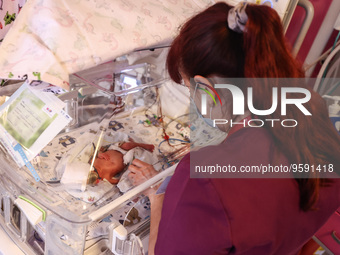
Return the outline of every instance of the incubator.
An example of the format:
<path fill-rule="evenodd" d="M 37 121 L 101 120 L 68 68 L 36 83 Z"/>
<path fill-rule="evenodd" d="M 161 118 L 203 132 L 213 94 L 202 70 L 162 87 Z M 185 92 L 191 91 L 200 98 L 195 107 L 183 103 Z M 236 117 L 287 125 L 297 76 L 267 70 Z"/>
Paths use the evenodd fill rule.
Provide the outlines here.
<path fill-rule="evenodd" d="M 1 76 L 5 81 L 0 91 L 2 98 L 13 95 L 22 85 L 21 79 L 42 80 L 47 83 L 40 93 L 54 93 L 64 106 L 64 114 L 72 119 L 54 139 L 42 139 L 46 144 L 37 155 L 29 155 L 31 167 L 25 161 L 19 166 L 8 152 L 10 146 L 1 145 L 1 211 L 0 224 L 7 234 L 25 254 L 143 254 L 147 252 L 150 211 L 149 200 L 141 194 L 144 190 L 158 183 L 172 173 L 176 162 L 188 152 L 190 128 L 187 124 L 188 95 L 185 87 L 170 83 L 165 74 L 165 63 L 166 49 L 179 24 L 194 13 L 208 5 L 209 1 L 202 0 L 191 3 L 176 5 L 170 2 L 90 1 L 38 1 L 33 0 L 27 2 L 1 45 Z M 83 183 L 80 190 L 68 183 L 62 183 L 63 171 L 61 162 L 67 156 L 78 155 L 76 149 L 101 142 L 108 145 L 117 132 L 123 132 L 132 139 L 156 146 L 150 163 L 161 173 L 136 188 L 126 185 L 123 193 L 117 186 L 104 180 L 94 183 Z M 49 87 L 50 83 L 60 88 Z"/>
<path fill-rule="evenodd" d="M 60 91 L 58 96 L 66 105 L 66 114 L 73 117 L 71 122 L 30 161 L 41 181 L 36 180 L 27 166 L 19 167 L 9 155 L 6 146 L 2 145 L 1 158 L 2 163 L 1 172 L 1 223 L 8 233 L 27 254 L 110 254 L 144 254 L 143 247 L 147 241 L 150 211 L 148 199 L 139 193 L 157 183 L 173 171 L 173 165 L 186 153 L 190 130 L 187 123 L 188 117 L 185 98 L 186 88 L 173 84 L 155 72 L 155 66 L 152 62 L 134 65 L 127 64 L 129 56 L 124 56 L 113 62 L 107 63 L 86 72 L 86 76 L 80 72 L 71 77 L 70 92 Z M 70 157 L 78 150 L 75 157 L 81 157 L 87 146 L 101 142 L 100 146 L 113 143 L 119 134 L 126 134 L 125 138 L 118 137 L 118 141 L 128 138 L 154 145 L 155 149 L 150 158 L 139 158 L 155 166 L 161 173 L 140 187 L 129 186 L 123 190 L 105 180 L 101 180 L 95 184 L 87 184 L 77 187 L 75 181 L 63 182 L 63 169 Z M 166 109 L 172 107 L 176 101 L 177 116 L 171 116 Z M 150 60 L 156 56 L 161 56 L 161 50 L 148 54 Z M 11 88 L 17 88 L 16 83 L 3 87 L 10 93 Z M 55 87 L 48 86 L 44 89 L 46 93 Z M 160 103 L 159 98 L 168 97 Z M 74 171 L 72 178 L 77 179 Z M 6 119 L 12 113 L 7 112 Z M 182 94 L 182 101 L 178 94 Z"/>
<path fill-rule="evenodd" d="M 30 165 L 17 161 L 9 155 L 11 143 L 2 143 L 0 156 L 2 161 L 0 187 L 2 208 L 0 222 L 3 227 L 21 249 L 28 254 L 144 254 L 147 250 L 150 213 L 150 204 L 143 191 L 161 182 L 173 173 L 177 163 L 192 147 L 218 143 L 225 138 L 226 134 L 204 124 L 204 120 L 189 113 L 189 88 L 173 83 L 157 71 L 156 62 L 165 55 L 167 48 L 157 50 L 131 53 L 86 71 L 70 75 L 70 90 L 66 91 L 42 82 L 8 84 L 3 87 L 2 93 L 13 96 L 24 87 L 41 87 L 42 92 L 52 94 L 64 103 L 65 115 L 73 117 L 59 134 L 46 144 L 30 161 Z M 89 155 L 95 154 L 95 149 L 132 139 L 136 142 L 151 144 L 155 147 L 153 153 L 138 155 L 134 153 L 126 163 L 125 158 L 130 151 L 123 156 L 127 167 L 134 157 L 153 165 L 159 174 L 137 187 L 133 187 L 126 177 L 127 170 L 120 176 L 115 176 L 119 181 L 116 186 L 105 180 L 98 180 L 98 175 L 94 177 L 89 164 Z M 1 118 L 2 123 L 8 122 L 12 113 L 6 106 L 2 111 Z M 137 58 L 136 54 L 149 62 L 134 64 L 129 64 L 129 60 Z M 203 129 L 202 136 L 190 136 L 190 131 Z M 76 159 L 84 157 L 85 161 L 70 170 Z M 15 100 L 11 99 L 4 104 L 14 104 Z M 86 175 L 78 177 L 84 170 Z M 23 150 L 27 149 L 22 141 Z M 192 121 L 189 126 L 189 116 Z"/>

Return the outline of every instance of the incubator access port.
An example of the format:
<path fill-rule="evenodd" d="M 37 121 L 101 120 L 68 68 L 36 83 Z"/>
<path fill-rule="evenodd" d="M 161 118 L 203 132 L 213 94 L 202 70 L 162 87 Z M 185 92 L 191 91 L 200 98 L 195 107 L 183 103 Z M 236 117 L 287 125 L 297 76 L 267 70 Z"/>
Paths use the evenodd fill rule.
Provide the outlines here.
<path fill-rule="evenodd" d="M 32 248 L 37 255 L 43 255 L 44 253 L 45 248 L 45 244 L 44 240 L 39 234 L 33 227 L 32 225 L 28 224 L 27 233 L 27 241 L 28 245 Z"/>
<path fill-rule="evenodd" d="M 28 239 L 28 243 L 37 255 L 43 255 L 44 253 L 44 248 L 45 244 L 43 240 L 35 230 L 30 237 Z"/>
<path fill-rule="evenodd" d="M 20 235 L 21 216 L 21 212 L 20 210 L 16 205 L 12 204 L 11 217 L 11 223 L 18 235 Z"/>

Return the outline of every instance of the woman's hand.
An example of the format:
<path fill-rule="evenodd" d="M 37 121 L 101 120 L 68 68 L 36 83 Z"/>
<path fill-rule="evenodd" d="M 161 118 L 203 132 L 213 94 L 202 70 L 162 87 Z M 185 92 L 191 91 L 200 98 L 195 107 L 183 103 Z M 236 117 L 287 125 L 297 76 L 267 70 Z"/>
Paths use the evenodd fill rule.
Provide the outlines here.
<path fill-rule="evenodd" d="M 128 169 L 130 170 L 130 174 L 129 172 L 128 177 L 129 178 L 132 184 L 136 186 L 146 181 L 154 176 L 158 174 L 158 173 L 154 168 L 153 166 L 142 161 L 137 159 L 134 159 Z M 144 191 L 144 195 L 149 196 L 154 195 L 157 190 L 159 185 L 156 186 L 158 187 L 149 188 L 148 190 Z"/>
<path fill-rule="evenodd" d="M 158 228 L 161 216 L 162 205 L 163 205 L 164 194 L 156 195 L 157 190 L 159 185 L 156 185 L 156 187 L 150 188 L 143 192 L 144 195 L 148 196 L 151 203 L 151 220 L 150 224 L 149 247 L 149 255 L 153 255 L 158 233 Z M 130 172 L 128 176 L 133 185 L 138 185 L 153 177 L 158 173 L 153 166 L 142 161 L 137 159 L 134 159 L 129 167 Z"/>

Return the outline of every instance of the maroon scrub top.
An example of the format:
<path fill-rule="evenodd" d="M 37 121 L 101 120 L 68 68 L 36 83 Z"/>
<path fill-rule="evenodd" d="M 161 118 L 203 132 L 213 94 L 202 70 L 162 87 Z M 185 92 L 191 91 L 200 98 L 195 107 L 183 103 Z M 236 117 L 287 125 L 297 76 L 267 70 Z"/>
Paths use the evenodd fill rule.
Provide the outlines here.
<path fill-rule="evenodd" d="M 190 157 L 188 154 L 179 164 L 166 190 L 155 251 L 157 255 L 179 255 L 184 254 L 193 255 L 230 254 L 267 255 L 272 254 L 281 255 L 297 254 L 301 248 L 326 221 L 340 205 L 340 184 L 339 179 L 334 179 L 331 186 L 321 188 L 319 201 L 316 206 L 318 210 L 304 212 L 299 209 L 299 192 L 297 182 L 292 178 L 273 178 L 269 179 L 259 178 L 203 178 L 190 178 Z M 207 164 L 219 162 L 223 164 L 229 163 L 237 166 L 254 164 L 254 162 L 272 163 L 274 155 L 274 144 L 270 134 L 264 128 L 244 128 L 229 136 L 226 142 L 217 146 L 209 146 L 191 154 L 191 158 L 195 157 L 195 163 Z M 289 165 L 286 158 L 281 155 L 281 163 Z"/>

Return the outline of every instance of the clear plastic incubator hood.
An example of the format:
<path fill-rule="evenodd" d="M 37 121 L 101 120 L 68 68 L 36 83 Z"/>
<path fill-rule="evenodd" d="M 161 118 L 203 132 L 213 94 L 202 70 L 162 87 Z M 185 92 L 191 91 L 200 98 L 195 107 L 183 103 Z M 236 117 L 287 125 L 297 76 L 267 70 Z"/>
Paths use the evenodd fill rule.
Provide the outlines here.
<path fill-rule="evenodd" d="M 175 163 L 188 151 L 189 133 L 186 94 L 184 88 L 171 83 L 155 72 L 156 64 L 149 64 L 154 60 L 163 57 L 163 49 L 145 54 L 150 62 L 132 65 L 128 64 L 129 59 L 142 53 L 134 53 L 84 72 L 80 72 L 71 76 L 70 92 L 67 92 L 43 82 L 10 84 L 2 88 L 2 92 L 12 96 L 3 104 L 0 116 L 1 128 L 3 132 L 1 136 L 1 178 L 0 182 L 1 206 L 1 223 L 8 233 L 27 254 L 111 254 L 143 254 L 148 237 L 150 212 L 149 200 L 141 194 L 142 191 L 157 183 L 173 172 Z M 91 167 L 91 157 L 96 151 L 120 142 L 128 142 L 132 140 L 139 143 L 152 144 L 155 148 L 153 152 L 135 151 L 122 173 L 113 177 L 119 184 L 113 184 L 108 180 L 98 178 Z M 54 137 L 36 154 L 32 152 L 38 143 L 45 144 L 40 138 L 45 132 L 40 135 L 31 146 L 30 144 L 35 135 L 28 132 L 40 123 L 37 119 L 48 118 L 44 112 L 48 109 L 61 112 L 61 120 L 67 123 L 61 132 Z M 127 178 L 128 166 L 135 157 L 154 165 L 160 173 L 154 178 L 134 188 Z M 49 100 L 42 100 L 47 105 L 40 108 L 35 104 L 40 93 L 43 99 L 51 96 L 60 100 L 64 110 L 55 110 L 54 106 Z M 170 116 L 174 102 L 172 100 L 176 101 L 177 107 L 182 105 L 182 111 L 176 111 L 177 116 Z M 61 124 L 60 119 L 56 127 L 53 122 L 46 128 L 57 129 Z M 81 161 L 85 167 L 84 171 L 77 168 Z M 17 145 L 24 154 L 23 159 L 17 149 Z M 161 99 L 164 95 L 168 98 L 161 103 Z M 13 91 L 20 84 L 19 90 Z M 86 173 L 79 178 L 80 173 Z"/>

